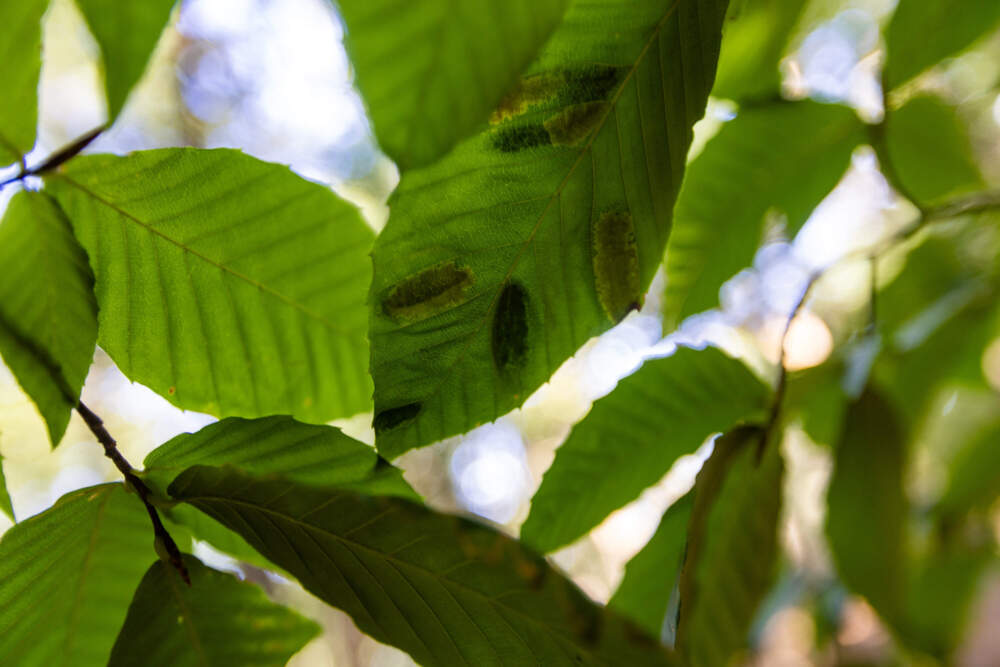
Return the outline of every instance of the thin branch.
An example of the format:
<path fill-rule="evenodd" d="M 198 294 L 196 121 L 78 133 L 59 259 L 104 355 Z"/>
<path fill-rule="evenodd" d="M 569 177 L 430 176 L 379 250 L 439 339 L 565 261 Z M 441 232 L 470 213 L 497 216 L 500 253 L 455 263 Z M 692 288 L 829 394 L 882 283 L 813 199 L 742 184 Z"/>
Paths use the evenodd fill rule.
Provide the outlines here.
<path fill-rule="evenodd" d="M 28 168 L 23 157 L 21 159 L 21 168 L 18 174 L 0 182 L 0 189 L 10 184 L 21 181 L 30 176 L 37 176 L 57 168 L 77 155 L 91 143 L 106 129 L 107 125 L 102 125 L 86 133 L 67 145 L 53 153 L 37 166 Z"/>
<path fill-rule="evenodd" d="M 105 427 L 102 420 L 81 401 L 76 404 L 76 409 L 93 434 L 104 448 L 105 454 L 114 464 L 124 477 L 127 485 L 133 488 L 143 503 L 151 520 L 157 542 L 163 545 L 171 563 L 187 584 L 191 585 L 190 578 L 182 559 L 181 552 L 165 527 L 149 498 L 152 493 L 118 449 L 117 444 Z"/>

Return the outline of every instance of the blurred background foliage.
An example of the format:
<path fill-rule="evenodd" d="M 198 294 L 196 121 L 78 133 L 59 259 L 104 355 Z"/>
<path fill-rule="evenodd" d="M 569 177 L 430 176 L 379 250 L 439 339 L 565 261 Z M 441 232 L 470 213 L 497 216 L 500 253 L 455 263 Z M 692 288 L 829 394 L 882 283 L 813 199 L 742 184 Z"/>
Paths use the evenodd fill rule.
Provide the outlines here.
<path fill-rule="evenodd" d="M 411 484 L 436 509 L 471 512 L 516 534 L 528 514 L 530 499 L 573 424 L 647 358 L 671 355 L 678 345 L 716 345 L 766 377 L 777 361 L 786 320 L 814 275 L 823 272 L 787 332 L 788 404 L 782 442 L 781 577 L 755 615 L 748 665 L 901 664 L 1000 665 L 1000 569 L 996 564 L 1000 531 L 1000 211 L 958 215 L 909 233 L 917 212 L 907 198 L 924 206 L 1000 185 L 1000 16 L 992 2 L 965 3 L 976 11 L 948 11 L 946 2 L 903 2 L 894 17 L 894 0 L 733 0 L 712 101 L 698 127 L 663 275 L 657 276 L 641 310 L 589 343 L 520 409 L 472 432 L 407 454 L 397 461 Z M 381 229 L 398 172 L 375 143 L 343 44 L 345 27 L 326 0 L 185 0 L 176 7 L 148 69 L 113 126 L 88 150 L 118 153 L 163 146 L 235 147 L 324 183 L 360 207 L 372 228 Z M 67 491 L 118 477 L 75 414 L 60 448 L 50 450 L 44 424 L 9 372 L 0 366 L 0 454 L 14 514 L 20 520 L 44 510 Z M 668 528 L 691 511 L 689 489 L 713 446 L 707 442 L 634 500 L 551 556 L 588 595 L 601 602 L 612 599 L 630 560 L 649 542 L 668 554 L 679 549 Z M 45 17 L 38 142 L 32 156 L 45 156 L 106 119 L 99 50 L 71 0 L 53 0 Z M 181 411 L 142 386 L 128 382 L 100 350 L 83 389 L 84 400 L 105 418 L 128 459 L 138 462 L 159 443 L 212 422 L 212 417 Z M 410 658 L 359 633 L 347 616 L 323 604 L 286 579 L 197 543 L 194 552 L 206 562 L 261 584 L 270 597 L 297 607 L 325 629 L 291 664 L 404 665 Z M 854 120 L 881 121 L 888 103 L 893 131 L 880 151 L 891 158 L 898 192 L 883 176 L 871 145 L 883 141 Z M 639 559 L 633 562 L 640 584 L 615 596 L 621 605 L 657 585 Z M 370 413 L 337 424 L 370 444 Z M 705 231 L 704 219 L 726 220 L 728 227 Z M 681 282 L 694 285 L 681 302 L 674 293 Z M 793 109 L 777 100 L 806 100 Z"/>

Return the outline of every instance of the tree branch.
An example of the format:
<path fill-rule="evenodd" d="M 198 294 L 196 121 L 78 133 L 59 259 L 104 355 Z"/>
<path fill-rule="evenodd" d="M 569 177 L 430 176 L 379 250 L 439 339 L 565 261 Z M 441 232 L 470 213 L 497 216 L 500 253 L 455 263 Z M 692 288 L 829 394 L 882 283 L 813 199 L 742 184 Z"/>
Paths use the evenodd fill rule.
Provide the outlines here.
<path fill-rule="evenodd" d="M 81 401 L 76 403 L 76 409 L 93 434 L 104 448 L 106 456 L 112 461 L 123 476 L 127 485 L 134 489 L 146 508 L 152 523 L 157 544 L 163 546 L 170 562 L 189 586 L 191 585 L 190 578 L 182 559 L 181 552 L 163 524 L 149 497 L 152 493 L 147 485 L 136 475 L 134 470 L 118 449 L 117 444 L 105 427 L 102 420 Z"/>
<path fill-rule="evenodd" d="M 31 168 L 27 167 L 23 157 L 21 161 L 21 168 L 18 174 L 0 182 L 0 188 L 15 182 L 22 181 L 25 177 L 39 175 L 57 168 L 80 153 L 106 129 L 106 125 L 102 125 L 84 134 L 71 143 L 55 152 L 38 165 Z"/>

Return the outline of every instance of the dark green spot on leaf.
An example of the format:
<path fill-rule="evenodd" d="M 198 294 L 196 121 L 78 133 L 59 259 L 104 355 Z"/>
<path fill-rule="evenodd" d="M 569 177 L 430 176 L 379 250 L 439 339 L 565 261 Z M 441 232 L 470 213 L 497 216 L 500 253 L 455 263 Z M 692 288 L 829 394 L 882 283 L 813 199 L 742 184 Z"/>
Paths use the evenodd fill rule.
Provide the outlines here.
<path fill-rule="evenodd" d="M 597 294 L 603 308 L 611 320 L 617 324 L 628 312 L 641 307 L 641 291 L 638 254 L 634 227 L 630 214 L 626 211 L 608 211 L 594 221 L 592 232 L 592 255 Z"/>
<path fill-rule="evenodd" d="M 373 423 L 373 427 L 376 433 L 379 434 L 395 428 L 404 423 L 415 418 L 420 412 L 422 407 L 421 403 L 417 402 L 404 405 L 379 412 L 374 418 Z"/>
<path fill-rule="evenodd" d="M 473 281 L 472 272 L 467 268 L 459 267 L 453 262 L 446 262 L 426 269 L 405 279 L 391 288 L 382 301 L 383 313 L 398 321 L 414 321 L 426 319 L 441 312 L 447 308 L 461 303 L 466 291 Z"/>
<path fill-rule="evenodd" d="M 508 283 L 501 294 L 494 315 L 492 331 L 492 352 L 496 367 L 502 373 L 516 369 L 524 363 L 527 353 L 528 319 L 528 295 L 524 288 L 516 283 Z"/>
<path fill-rule="evenodd" d="M 568 107 L 545 121 L 544 127 L 548 134 L 552 144 L 572 146 L 577 144 L 589 135 L 599 124 L 605 113 L 606 103 L 599 101 L 578 104 Z"/>
<path fill-rule="evenodd" d="M 592 66 L 566 71 L 564 75 L 567 90 L 566 95 L 568 103 L 581 103 L 606 100 L 619 81 L 624 68 L 607 65 L 592 65 Z"/>
<path fill-rule="evenodd" d="M 533 124 L 502 128 L 493 134 L 492 141 L 494 148 L 502 152 L 509 153 L 516 152 L 535 147 L 550 144 L 550 135 L 543 125 Z"/>

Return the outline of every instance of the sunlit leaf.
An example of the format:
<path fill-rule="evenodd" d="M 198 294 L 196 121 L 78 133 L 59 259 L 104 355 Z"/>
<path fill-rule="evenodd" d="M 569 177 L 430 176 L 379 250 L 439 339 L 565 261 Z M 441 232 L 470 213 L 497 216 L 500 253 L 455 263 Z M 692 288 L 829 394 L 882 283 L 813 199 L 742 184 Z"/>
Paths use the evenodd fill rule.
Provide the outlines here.
<path fill-rule="evenodd" d="M 747 645 L 750 626 L 759 605 L 772 584 L 778 557 L 778 527 L 782 493 L 783 465 L 777 440 L 762 444 L 763 431 L 744 427 L 717 439 L 713 453 L 700 472 L 694 490 L 695 497 L 679 589 L 679 610 L 676 645 L 692 667 L 729 665 L 735 653 Z"/>
<path fill-rule="evenodd" d="M 556 457 L 532 500 L 531 512 L 521 531 L 521 538 L 538 551 L 549 552 L 576 539 L 601 522 L 612 511 L 637 498 L 643 490 L 657 482 L 680 456 L 693 453 L 711 434 L 730 429 L 736 424 L 764 419 L 770 391 L 740 362 L 713 348 L 698 350 L 682 348 L 669 358 L 648 360 L 638 372 L 620 382 L 612 393 L 596 402 L 590 413 L 573 430 L 565 443 L 557 450 Z"/>
<path fill-rule="evenodd" d="M 171 566 L 159 560 L 149 568 L 138 587 L 111 655 L 109 666 L 163 667 L 198 666 L 227 667 L 280 667 L 310 639 L 319 632 L 319 627 L 290 610 L 269 601 L 260 587 L 207 567 L 192 556 L 185 556 L 184 561 L 191 578 L 191 587 L 187 586 Z"/>
<path fill-rule="evenodd" d="M 946 57 L 958 54 L 997 26 L 1000 16 L 1000 4 L 991 0 L 900 0 L 886 31 L 887 50 L 885 72 L 886 83 L 890 89 L 898 86 Z"/>
<path fill-rule="evenodd" d="M 959 513 L 977 507 L 988 507 L 1000 494 L 1000 424 L 981 433 L 970 442 L 964 444 L 957 452 L 951 465 L 947 487 L 936 509 L 946 515 Z"/>
<path fill-rule="evenodd" d="M 822 198 L 834 187 L 847 168 L 853 149 L 864 140 L 863 127 L 853 111 L 845 107 L 808 102 L 775 104 L 743 110 L 719 132 L 692 163 L 678 199 L 673 230 L 666 249 L 666 292 L 664 306 L 665 328 L 672 329 L 687 316 L 718 306 L 720 286 L 739 271 L 750 265 L 764 233 L 765 215 L 772 210 L 786 217 L 786 233 L 792 237 Z"/>
<path fill-rule="evenodd" d="M 694 122 L 702 115 L 713 77 L 725 0 L 604 0 L 574 4 L 496 125 L 459 145 L 448 157 L 430 167 L 405 174 L 391 203 L 391 219 L 375 245 L 371 329 L 377 446 L 389 458 L 491 420 L 519 405 L 589 338 L 611 327 L 640 302 L 662 256 Z"/>
<path fill-rule="evenodd" d="M 22 667 L 63 665 L 67 667 L 104 667 L 125 617 L 129 602 L 148 564 L 156 559 L 149 520 L 139 500 L 124 491 L 122 484 L 108 484 L 82 489 L 63 496 L 50 510 L 15 524 L 0 540 L 0 664 Z"/>
<path fill-rule="evenodd" d="M 481 0 L 474 4 L 434 0 L 402 4 L 393 0 L 336 0 L 347 28 L 346 42 L 357 76 L 357 84 L 369 107 L 376 134 L 383 149 L 405 170 L 429 164 L 483 124 L 507 92 L 515 86 L 519 74 L 526 68 L 557 25 L 568 0 Z"/>
<path fill-rule="evenodd" d="M 0 79 L 3 83 L 3 102 L 0 106 L 0 165 L 5 165 L 18 160 L 32 149 L 35 142 L 38 103 L 37 92 L 41 61 L 41 19 L 48 5 L 48 0 L 17 0 L 0 3 L 0 25 L 4 26 L 0 34 Z"/>
<path fill-rule="evenodd" d="M 150 56 L 168 19 L 175 0 L 145 0 L 133 2 L 120 2 L 116 0 L 75 0 L 101 50 L 108 105 L 108 117 L 113 120 L 118 114 L 125 102 L 130 90 L 143 74 Z"/>
<path fill-rule="evenodd" d="M 652 636 L 673 635 L 676 631 L 676 619 L 667 619 L 672 595 L 676 595 L 677 586 L 686 546 L 688 527 L 695 495 L 690 491 L 669 507 L 663 516 L 655 533 L 643 549 L 627 563 L 623 580 L 607 605 L 639 623 Z M 664 633 L 665 623 L 668 627 L 668 632 Z"/>
<path fill-rule="evenodd" d="M 77 158 L 46 182 L 68 214 L 94 268 L 100 313 L 100 343 L 127 376 L 148 386 L 179 406 L 222 416 L 255 416 L 289 414 L 306 421 L 320 422 L 361 412 L 370 406 L 370 382 L 367 373 L 365 292 L 370 274 L 368 254 L 373 236 L 354 209 L 321 185 L 305 181 L 288 170 L 230 150 L 163 149 L 133 153 L 125 157 L 101 155 Z"/>
<path fill-rule="evenodd" d="M 298 578 L 307 590 L 351 615 L 358 627 L 375 638 L 409 652 L 421 665 L 484 665 L 669 664 L 665 650 L 628 623 L 592 602 L 542 559 L 526 551 L 517 541 L 466 519 L 436 513 L 408 501 L 310 487 L 283 480 L 260 480 L 226 468 L 195 467 L 179 476 L 169 489 L 172 496 L 192 505 L 240 533 L 265 556 Z"/>
<path fill-rule="evenodd" d="M 0 510 L 13 521 L 16 520 L 14 513 L 11 499 L 7 488 L 5 475 L 3 469 L 3 457 L 0 455 Z"/>
<path fill-rule="evenodd" d="M 21 191 L 10 202 L 0 225 L 0 312 L 0 354 L 45 420 L 52 445 L 57 445 L 65 431 L 93 357 L 97 332 L 97 306 L 93 291 L 94 279 L 84 251 L 74 237 L 69 223 L 59 206 L 44 193 Z"/>

